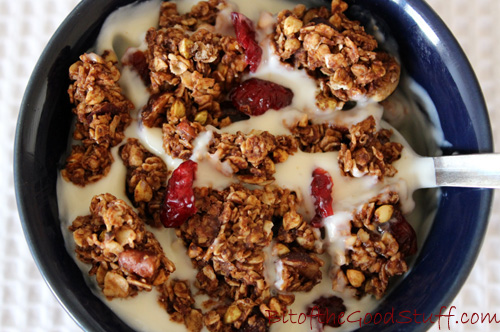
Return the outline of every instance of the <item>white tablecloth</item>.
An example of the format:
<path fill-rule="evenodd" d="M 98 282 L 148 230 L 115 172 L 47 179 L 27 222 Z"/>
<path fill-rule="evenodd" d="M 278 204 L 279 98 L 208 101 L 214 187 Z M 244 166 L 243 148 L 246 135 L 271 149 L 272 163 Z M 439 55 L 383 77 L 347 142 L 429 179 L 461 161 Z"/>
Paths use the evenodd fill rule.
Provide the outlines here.
<path fill-rule="evenodd" d="M 4 227 L 0 233 L 0 331 L 11 332 L 27 331 L 36 332 L 62 331 L 67 332 L 80 330 L 54 298 L 38 271 L 30 254 L 21 229 L 15 201 L 12 169 L 14 133 L 21 99 L 30 74 L 40 54 L 49 38 L 65 17 L 78 2 L 77 0 L 0 0 L 0 175 L 0 224 Z M 436 10 L 453 32 L 467 53 L 481 84 L 489 108 L 496 145 L 500 145 L 500 66 L 497 59 L 500 54 L 500 30 L 498 26 L 500 19 L 500 0 L 428 0 L 429 4 Z M 500 213 L 500 197 L 497 193 L 485 242 L 473 271 L 453 304 L 457 307 L 457 313 L 497 313 L 500 320 Z M 479 324 L 471 325 L 454 324 L 452 320 L 451 331 L 500 331 L 500 325 Z M 433 326 L 432 331 L 438 331 L 438 326 Z M 446 324 L 440 330 L 447 330 Z"/>

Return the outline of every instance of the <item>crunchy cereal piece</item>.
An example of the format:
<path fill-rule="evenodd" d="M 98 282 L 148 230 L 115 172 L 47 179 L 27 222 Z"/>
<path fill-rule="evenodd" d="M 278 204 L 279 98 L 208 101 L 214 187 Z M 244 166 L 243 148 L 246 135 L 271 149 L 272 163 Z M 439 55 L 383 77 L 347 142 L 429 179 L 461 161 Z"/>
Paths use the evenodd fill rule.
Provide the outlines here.
<path fill-rule="evenodd" d="M 346 241 L 346 263 L 336 273 L 333 285 L 335 290 L 342 290 L 347 287 L 355 291 L 355 295 L 360 296 L 371 294 L 380 299 L 384 295 L 391 277 L 405 273 L 408 269 L 405 259 L 416 252 L 416 238 L 413 230 L 402 216 L 399 206 L 399 197 L 397 193 L 389 191 L 383 193 L 372 199 L 356 212 L 351 223 L 351 235 Z M 385 216 L 390 212 L 389 220 L 381 219 L 382 212 Z M 405 229 L 401 226 L 403 222 Z"/>
<path fill-rule="evenodd" d="M 350 142 L 347 144 L 342 143 L 338 159 L 342 174 L 357 177 L 367 174 L 373 176 L 377 176 L 380 180 L 385 176 L 393 177 L 397 172 L 397 169 L 391 164 L 400 158 L 403 147 L 402 144 L 389 141 L 392 134 L 392 130 L 382 129 L 376 132 L 375 119 L 371 116 L 350 128 L 347 137 Z"/>
<path fill-rule="evenodd" d="M 120 147 L 120 155 L 127 169 L 126 184 L 128 196 L 136 208 L 140 217 L 153 227 L 161 227 L 160 212 L 165 193 L 167 181 L 167 167 L 163 160 L 151 153 L 136 139 L 129 138 L 127 143 Z"/>
<path fill-rule="evenodd" d="M 310 223 L 303 219 L 300 215 L 295 212 L 287 212 L 283 218 L 283 222 L 282 227 L 280 227 L 278 231 L 278 235 L 276 239 L 286 245 L 291 244 L 297 245 L 307 250 L 318 253 L 322 253 L 323 249 L 320 239 L 320 231 L 316 228 L 312 227 Z M 293 219 L 298 219 L 294 227 L 288 229 L 286 221 L 289 215 L 293 215 L 298 216 Z"/>
<path fill-rule="evenodd" d="M 291 155 L 297 151 L 297 142 L 293 137 L 284 135 L 275 136 L 267 132 L 254 131 L 249 134 L 243 134 L 239 132 L 235 134 L 229 134 L 225 133 L 221 134 L 215 133 L 211 142 L 210 142 L 208 151 L 212 156 L 216 156 L 222 163 L 230 168 L 240 181 L 247 183 L 264 185 L 270 183 L 274 180 L 273 175 L 275 172 L 275 163 L 284 162 Z"/>
<path fill-rule="evenodd" d="M 105 52 L 102 57 L 93 53 L 83 54 L 78 61 L 71 66 L 69 71 L 70 77 L 74 82 L 68 89 L 70 101 L 77 106 L 72 110 L 77 116 L 79 127 L 75 134 L 75 138 L 83 140 L 87 144 L 97 143 L 111 147 L 120 143 L 124 137 L 123 132 L 131 120 L 129 112 L 135 107 L 122 93 L 118 81 L 120 77 L 120 73 L 116 66 L 116 56 L 110 52 Z"/>
<path fill-rule="evenodd" d="M 165 255 L 161 246 L 152 233 L 146 231 L 144 223 L 131 208 L 123 201 L 109 194 L 94 196 L 90 206 L 90 215 L 79 217 L 75 219 L 69 229 L 73 233 L 73 237 L 76 244 L 76 253 L 79 260 L 92 265 L 89 274 L 94 275 L 105 296 L 109 298 L 134 296 L 140 291 L 144 290 L 149 291 L 155 286 L 163 284 L 175 269 L 174 265 Z"/>
<path fill-rule="evenodd" d="M 160 295 L 159 301 L 160 303 L 170 315 L 170 319 L 175 322 L 184 324 L 189 332 L 200 332 L 203 326 L 203 316 L 201 310 L 194 307 L 195 302 L 190 290 L 188 281 L 170 280 L 159 287 Z"/>
<path fill-rule="evenodd" d="M 163 132 L 163 146 L 167 154 L 173 157 L 188 160 L 191 156 L 194 148 L 193 143 L 196 138 L 201 132 L 205 131 L 205 128 L 200 124 L 196 122 L 191 122 L 184 118 L 176 126 L 169 123 L 164 123 L 162 128 Z"/>
<path fill-rule="evenodd" d="M 178 124 L 182 118 L 186 117 L 195 118 L 196 109 L 191 101 L 187 89 L 179 89 L 173 92 L 168 92 L 158 93 L 151 96 L 147 104 L 142 110 L 141 115 L 143 124 L 150 128 L 157 127 L 161 127 L 165 123 Z"/>
<path fill-rule="evenodd" d="M 225 308 L 221 306 L 214 310 L 209 311 L 203 315 L 203 322 L 204 324 L 210 332 L 228 331 L 232 330 L 230 326 L 223 323 L 223 319 L 222 317 L 226 308 Z"/>
<path fill-rule="evenodd" d="M 200 26 L 215 25 L 216 17 L 219 11 L 227 6 L 224 0 L 210 0 L 208 1 L 201 1 L 192 7 L 191 11 L 181 16 L 178 12 L 176 4 L 168 1 L 163 2 L 160 9 L 159 27 L 166 28 L 173 27 L 177 25 L 182 26 L 185 30 L 196 31 Z"/>
<path fill-rule="evenodd" d="M 293 251 L 280 256 L 279 263 L 281 268 L 279 270 L 281 274 L 280 276 L 279 289 L 283 291 L 291 292 L 296 291 L 309 291 L 322 280 L 322 275 L 320 267 L 324 264 L 322 260 L 317 257 L 313 254 L 309 254 L 302 251 Z"/>
<path fill-rule="evenodd" d="M 269 299 L 266 303 L 262 303 L 259 307 L 260 312 L 264 317 L 269 318 L 271 314 L 273 315 L 282 316 L 287 313 L 287 306 L 292 304 L 295 300 L 295 295 L 291 294 L 286 294 L 282 293 Z M 257 320 L 259 317 L 257 315 Z"/>
<path fill-rule="evenodd" d="M 122 141 L 124 137 L 124 131 L 131 121 L 129 111 L 135 106 L 122 94 L 118 81 L 120 73 L 116 67 L 116 56 L 110 52 L 105 52 L 102 57 L 92 53 L 82 55 L 78 61 L 71 66 L 69 70 L 70 77 L 74 82 L 68 89 L 70 101 L 77 106 L 72 110 L 77 116 L 77 121 L 73 135 L 74 139 L 82 140 L 83 146 L 73 146 L 71 154 L 67 159 L 65 167 L 62 171 L 62 176 L 67 180 L 77 185 L 84 186 L 89 183 L 96 182 L 107 174 L 113 161 L 109 149 Z"/>
<path fill-rule="evenodd" d="M 348 129 L 343 127 L 338 127 L 328 123 L 318 124 L 307 123 L 301 125 L 300 123 L 291 129 L 292 133 L 297 139 L 299 143 L 299 148 L 303 151 L 312 153 L 336 151 L 340 150 L 341 143 L 345 140 L 345 135 L 348 131 Z"/>
<path fill-rule="evenodd" d="M 377 51 L 378 44 L 374 37 L 366 33 L 364 29 L 359 22 L 349 20 L 344 13 L 348 5 L 343 1 L 333 0 L 331 4 L 331 11 L 324 7 L 308 9 L 297 7 L 294 11 L 284 10 L 278 14 L 278 21 L 273 37 L 273 44 L 275 53 L 280 56 L 281 60 L 298 68 L 304 68 L 319 81 L 319 91 L 317 97 L 317 105 L 322 109 L 341 109 L 347 101 L 354 100 L 364 96 L 380 101 L 388 97 L 395 89 L 399 81 L 400 67 L 394 57 L 382 51 Z"/>
<path fill-rule="evenodd" d="M 65 168 L 61 170 L 61 175 L 66 181 L 70 181 L 76 185 L 81 186 L 91 183 L 96 182 L 107 175 L 111 167 L 113 160 L 113 158 L 109 150 L 105 147 L 95 144 L 93 144 L 86 147 L 81 145 L 74 145 L 70 155 L 66 160 Z"/>
<path fill-rule="evenodd" d="M 212 17 L 215 8 L 224 3 L 220 1 L 200 2 L 187 17 L 178 16 L 175 4 L 163 3 L 160 21 L 160 29 L 151 28 L 147 33 L 146 38 L 148 49 L 146 53 L 150 71 L 151 89 L 153 93 L 161 93 L 162 97 L 153 97 L 153 101 L 147 106 L 143 117 L 147 126 L 160 126 L 165 122 L 174 124 L 185 115 L 189 121 L 202 121 L 204 125 L 209 124 L 216 126 L 226 125 L 230 121 L 221 110 L 220 103 L 224 101 L 230 88 L 241 79 L 241 75 L 247 67 L 243 51 L 234 37 L 222 36 L 213 32 Z M 182 100 L 182 105 L 174 102 Z"/>

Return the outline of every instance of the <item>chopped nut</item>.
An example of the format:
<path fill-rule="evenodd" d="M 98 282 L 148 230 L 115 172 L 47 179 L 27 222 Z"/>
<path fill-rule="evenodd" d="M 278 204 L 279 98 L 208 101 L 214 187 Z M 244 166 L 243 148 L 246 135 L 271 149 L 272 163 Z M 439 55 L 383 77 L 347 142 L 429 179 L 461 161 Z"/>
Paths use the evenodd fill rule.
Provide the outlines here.
<path fill-rule="evenodd" d="M 391 205 L 383 205 L 381 206 L 375 210 L 375 215 L 378 219 L 379 224 L 380 223 L 383 223 L 388 221 L 391 219 L 394 209 L 395 208 Z"/>
<path fill-rule="evenodd" d="M 129 294 L 129 285 L 126 279 L 120 275 L 116 273 L 112 272 L 107 272 L 104 279 L 103 294 L 110 298 L 116 297 L 123 298 L 127 297 Z"/>
<path fill-rule="evenodd" d="M 351 269 L 348 269 L 346 273 L 348 279 L 351 285 L 355 287 L 361 287 L 365 279 L 365 277 L 363 273 L 359 271 Z"/>
<path fill-rule="evenodd" d="M 224 316 L 224 323 L 229 324 L 230 324 L 238 320 L 240 317 L 242 313 L 240 309 L 235 305 L 231 305 L 227 310 Z"/>
<path fill-rule="evenodd" d="M 281 243 L 276 243 L 273 249 L 273 254 L 277 256 L 282 256 L 290 252 L 290 250 L 288 247 Z"/>
<path fill-rule="evenodd" d="M 192 55 L 192 53 L 191 53 L 194 46 L 194 42 L 191 40 L 187 38 L 183 38 L 185 39 L 182 39 L 179 45 L 179 51 L 182 56 L 187 59 L 190 59 Z"/>

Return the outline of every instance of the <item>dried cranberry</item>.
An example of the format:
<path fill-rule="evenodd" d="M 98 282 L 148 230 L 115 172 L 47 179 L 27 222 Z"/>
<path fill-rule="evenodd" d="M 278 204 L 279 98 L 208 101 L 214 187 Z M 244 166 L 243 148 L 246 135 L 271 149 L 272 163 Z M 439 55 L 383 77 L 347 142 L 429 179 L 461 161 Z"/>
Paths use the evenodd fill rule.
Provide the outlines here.
<path fill-rule="evenodd" d="M 221 118 L 229 117 L 231 121 L 231 123 L 247 120 L 251 117 L 250 116 L 241 112 L 234 107 L 232 102 L 228 100 L 227 100 L 220 103 L 220 106 L 222 114 Z"/>
<path fill-rule="evenodd" d="M 246 114 L 255 116 L 264 114 L 267 110 L 272 109 L 278 110 L 291 104 L 293 97 L 293 92 L 289 89 L 273 82 L 255 78 L 252 78 L 241 83 L 232 90 L 229 97 L 235 107 L 240 111 Z"/>
<path fill-rule="evenodd" d="M 333 327 L 339 327 L 341 324 L 341 314 L 346 312 L 346 308 L 342 299 L 338 297 L 334 296 L 328 297 L 321 297 L 313 302 L 311 306 L 308 307 L 308 315 L 316 316 L 317 322 L 322 326 L 327 325 Z"/>
<path fill-rule="evenodd" d="M 140 51 L 136 51 L 134 52 L 127 52 L 124 57 L 122 61 L 122 65 L 129 65 L 133 67 L 137 72 L 145 84 L 148 85 L 150 84 L 149 71 L 147 60 L 144 52 Z"/>
<path fill-rule="evenodd" d="M 162 207 L 160 216 L 162 224 L 166 227 L 175 227 L 179 226 L 183 223 L 190 217 L 196 213 L 195 201 L 193 187 L 193 183 L 195 179 L 195 175 L 197 168 L 197 163 L 193 161 L 189 160 L 184 162 L 174 170 L 168 182 L 164 201 Z"/>
<path fill-rule="evenodd" d="M 316 168 L 313 172 L 313 179 L 311 183 L 311 193 L 315 200 L 316 213 L 318 217 L 324 218 L 333 215 L 333 208 L 332 206 L 333 202 L 332 195 L 333 185 L 333 181 L 331 175 L 325 170 L 321 168 Z"/>
<path fill-rule="evenodd" d="M 254 26 L 252 21 L 244 15 L 236 12 L 232 12 L 231 15 L 232 22 L 235 30 L 237 40 L 240 45 L 245 51 L 246 61 L 250 68 L 250 72 L 255 72 L 260 64 L 262 56 L 262 50 L 256 41 L 256 34 Z"/>
<path fill-rule="evenodd" d="M 324 226 L 323 222 L 323 218 L 318 214 L 316 212 L 316 214 L 310 222 L 311 226 L 312 226 L 316 228 L 320 228 Z"/>
<path fill-rule="evenodd" d="M 416 254 L 418 249 L 417 240 L 416 234 L 413 228 L 400 212 L 395 211 L 393 217 L 387 222 L 380 225 L 380 229 L 382 232 L 389 231 L 394 237 L 398 243 L 399 247 L 399 251 L 406 257 Z"/>

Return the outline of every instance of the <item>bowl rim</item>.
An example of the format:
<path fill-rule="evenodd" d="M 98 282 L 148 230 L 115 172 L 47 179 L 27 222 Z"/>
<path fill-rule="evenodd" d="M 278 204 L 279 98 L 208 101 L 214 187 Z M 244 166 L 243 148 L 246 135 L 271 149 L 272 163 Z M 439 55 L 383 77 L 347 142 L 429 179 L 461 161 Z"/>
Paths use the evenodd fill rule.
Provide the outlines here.
<path fill-rule="evenodd" d="M 64 44 L 66 37 L 66 31 L 73 29 L 74 21 L 91 6 L 98 4 L 103 0 L 88 0 L 79 2 L 58 27 L 48 42 L 36 64 L 26 87 L 21 104 L 17 121 L 14 148 L 14 180 L 16 200 L 23 232 L 32 256 L 45 282 L 62 307 L 81 328 L 88 331 L 93 330 L 96 326 L 82 316 L 81 308 L 69 294 L 61 291 L 56 285 L 56 281 L 44 265 L 43 248 L 35 246 L 33 239 L 37 237 L 28 221 L 27 223 L 26 210 L 30 202 L 24 192 L 25 182 L 22 177 L 21 164 L 27 160 L 23 154 L 23 138 L 27 135 L 25 125 L 29 118 L 33 100 L 37 100 L 42 92 L 36 89 L 37 77 L 46 77 L 55 49 Z M 493 141 L 491 127 L 485 100 L 477 78 L 467 57 L 456 39 L 441 19 L 424 0 L 404 0 L 403 2 L 416 11 L 442 40 L 440 54 L 443 58 L 447 54 L 454 54 L 454 62 L 450 64 L 454 70 L 450 72 L 460 88 L 466 86 L 475 94 L 467 93 L 464 102 L 468 105 L 479 105 L 479 108 L 475 114 L 476 118 L 472 119 L 475 124 L 480 126 L 474 130 L 482 132 L 477 143 L 481 152 L 493 152 Z M 459 274 L 455 277 L 454 282 L 447 290 L 446 297 L 442 302 L 448 304 L 454 299 L 469 275 L 478 256 L 485 236 L 492 204 L 493 190 L 484 190 L 480 219 L 484 221 L 478 226 L 473 247 L 469 249 Z M 135 2 L 132 0 L 126 0 L 112 8 L 117 8 Z M 424 330 L 428 328 L 422 325 L 414 330 Z M 351 0 L 354 4 L 357 0 Z"/>

